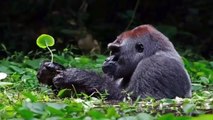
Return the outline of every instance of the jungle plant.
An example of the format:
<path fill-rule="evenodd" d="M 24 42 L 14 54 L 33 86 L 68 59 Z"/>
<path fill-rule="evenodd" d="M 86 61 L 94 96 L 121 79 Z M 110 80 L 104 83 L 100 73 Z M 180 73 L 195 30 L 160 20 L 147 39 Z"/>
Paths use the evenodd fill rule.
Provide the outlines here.
<path fill-rule="evenodd" d="M 46 34 L 42 34 L 37 38 L 36 43 L 38 46 L 39 47 L 44 49 L 47 48 L 51 54 L 51 62 L 53 62 L 53 53 L 51 49 L 49 47 L 53 46 L 55 44 L 55 40 L 54 39 L 51 35 Z"/>

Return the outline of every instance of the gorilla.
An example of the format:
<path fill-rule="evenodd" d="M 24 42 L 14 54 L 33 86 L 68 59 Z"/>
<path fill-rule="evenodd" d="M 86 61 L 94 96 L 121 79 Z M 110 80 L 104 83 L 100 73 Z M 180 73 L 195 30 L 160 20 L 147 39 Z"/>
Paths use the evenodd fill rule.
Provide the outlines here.
<path fill-rule="evenodd" d="M 102 76 L 94 72 L 84 70 L 80 70 L 76 68 L 66 68 L 61 65 L 57 63 L 43 62 L 38 72 L 37 77 L 40 83 L 48 85 L 52 87 L 52 89 L 56 91 L 67 88 L 68 89 L 73 89 L 78 93 L 84 93 L 90 95 L 96 93 L 103 93 L 107 92 L 106 98 L 109 100 L 121 100 L 128 96 L 134 100 L 139 97 L 142 98 L 151 97 L 157 99 L 168 98 L 183 97 L 191 97 L 191 81 L 189 76 L 183 64 L 182 60 L 180 56 L 175 49 L 173 45 L 166 36 L 165 36 L 151 25 L 141 25 L 131 30 L 121 33 L 114 42 L 108 44 L 108 48 L 111 52 L 111 55 L 104 61 L 102 69 L 104 74 Z"/>

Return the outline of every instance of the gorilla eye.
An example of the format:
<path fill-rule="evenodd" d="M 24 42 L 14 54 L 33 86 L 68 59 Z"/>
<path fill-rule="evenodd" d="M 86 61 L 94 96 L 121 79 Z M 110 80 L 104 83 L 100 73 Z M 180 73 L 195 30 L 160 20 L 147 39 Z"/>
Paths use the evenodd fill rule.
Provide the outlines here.
<path fill-rule="evenodd" d="M 143 44 L 141 43 L 137 43 L 135 46 L 136 50 L 139 52 L 143 52 L 144 48 Z"/>

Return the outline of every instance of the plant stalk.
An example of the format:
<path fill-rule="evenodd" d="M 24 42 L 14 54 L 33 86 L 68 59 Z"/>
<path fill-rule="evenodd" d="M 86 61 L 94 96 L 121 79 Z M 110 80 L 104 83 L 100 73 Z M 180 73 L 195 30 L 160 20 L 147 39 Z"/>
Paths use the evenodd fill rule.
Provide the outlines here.
<path fill-rule="evenodd" d="M 49 51 L 51 54 L 51 63 L 53 63 L 53 53 L 49 47 L 48 46 L 46 42 L 45 40 L 45 42 L 46 46 Z"/>

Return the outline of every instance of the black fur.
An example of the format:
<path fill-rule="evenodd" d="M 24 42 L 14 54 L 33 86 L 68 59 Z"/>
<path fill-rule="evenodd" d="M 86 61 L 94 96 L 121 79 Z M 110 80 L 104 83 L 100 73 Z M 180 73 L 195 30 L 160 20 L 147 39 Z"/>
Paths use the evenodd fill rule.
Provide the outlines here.
<path fill-rule="evenodd" d="M 166 98 L 185 97 L 191 97 L 191 82 L 187 72 L 184 67 L 181 58 L 174 48 L 172 44 L 168 39 L 168 38 L 158 31 L 151 26 L 145 25 L 134 29 L 130 32 L 138 30 L 138 28 L 147 30 L 147 33 L 139 34 L 132 36 L 127 33 L 130 37 L 122 38 L 122 40 L 116 40 L 108 45 L 109 49 L 112 51 L 112 55 L 104 62 L 103 67 L 103 71 L 105 74 L 101 76 L 93 72 L 89 72 L 84 70 L 80 70 L 75 68 L 70 68 L 66 69 L 62 66 L 56 63 L 44 62 L 41 66 L 37 75 L 39 82 L 49 85 L 55 90 L 59 90 L 65 88 L 75 89 L 79 93 L 83 92 L 89 95 L 98 92 L 103 93 L 108 92 L 107 99 L 121 100 L 129 94 L 133 100 L 139 97 L 144 98 L 149 96 L 158 99 Z M 121 82 L 118 82 L 119 78 Z"/>

